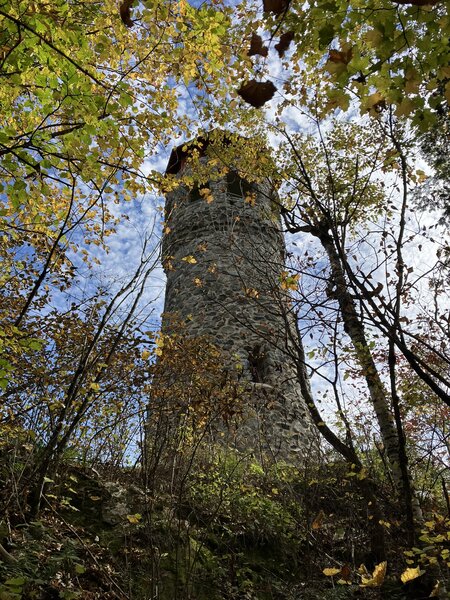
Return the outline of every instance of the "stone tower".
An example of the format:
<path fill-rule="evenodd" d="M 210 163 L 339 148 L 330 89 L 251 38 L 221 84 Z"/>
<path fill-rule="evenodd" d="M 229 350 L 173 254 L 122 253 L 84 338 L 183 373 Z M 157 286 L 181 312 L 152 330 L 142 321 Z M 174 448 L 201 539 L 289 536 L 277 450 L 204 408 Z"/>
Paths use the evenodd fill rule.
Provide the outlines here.
<path fill-rule="evenodd" d="M 163 240 L 163 262 L 167 278 L 163 324 L 163 329 L 173 314 L 184 323 L 189 336 L 208 336 L 223 352 L 229 363 L 241 365 L 239 377 L 249 392 L 249 401 L 237 430 L 237 445 L 249 449 L 253 446 L 269 455 L 288 458 L 293 452 L 304 456 L 315 444 L 316 436 L 300 391 L 286 323 L 292 320 L 289 310 L 289 302 L 281 286 L 285 253 L 285 247 L 276 197 L 269 181 L 250 185 L 231 168 L 224 177 L 190 189 L 183 185 L 166 194 L 165 219 L 165 234 Z M 173 149 L 166 172 L 178 177 L 185 171 L 189 148 L 185 146 Z M 202 140 L 201 153 L 207 152 L 208 141 Z"/>

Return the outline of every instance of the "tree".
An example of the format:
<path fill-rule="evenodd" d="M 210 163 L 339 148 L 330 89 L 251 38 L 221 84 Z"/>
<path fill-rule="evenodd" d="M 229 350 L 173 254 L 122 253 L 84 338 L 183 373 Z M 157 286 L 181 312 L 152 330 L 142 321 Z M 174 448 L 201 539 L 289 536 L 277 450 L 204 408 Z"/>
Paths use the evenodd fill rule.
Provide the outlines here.
<path fill-rule="evenodd" d="M 63 454 L 69 446 L 80 459 L 95 456 L 96 451 L 105 460 L 118 455 L 122 458 L 127 448 L 117 448 L 109 455 L 98 445 L 103 433 L 117 431 L 122 418 L 132 427 L 137 420 L 142 407 L 140 387 L 145 384 L 145 362 L 141 357 L 143 344 L 153 344 L 153 340 L 139 331 L 147 317 L 139 318 L 139 303 L 146 289 L 147 281 L 157 261 L 158 253 L 154 249 L 143 256 L 141 263 L 132 277 L 115 291 L 95 288 L 92 295 L 67 304 L 67 308 L 55 307 L 37 319 L 25 320 L 26 331 L 32 328 L 33 334 L 42 342 L 39 352 L 24 352 L 9 358 L 15 369 L 15 375 L 4 392 L 2 400 L 1 424 L 3 431 L 17 427 L 25 433 L 25 443 L 32 441 L 33 451 L 26 472 L 22 473 L 21 485 L 32 489 L 29 497 L 20 499 L 24 504 L 28 501 L 34 514 L 38 512 L 45 483 L 54 473 Z M 80 282 L 72 281 L 73 287 Z"/>
<path fill-rule="evenodd" d="M 408 116 L 422 132 L 437 124 L 438 116 L 447 110 L 450 96 L 449 50 L 448 46 L 449 28 L 448 6 L 444 2 L 411 0 L 374 0 L 368 3 L 357 0 L 348 2 L 320 0 L 299 6 L 280 1 L 263 3 L 263 16 L 257 21 L 261 9 L 254 8 L 245 33 L 249 44 L 259 26 L 263 29 L 268 46 L 264 46 L 263 40 L 259 35 L 250 48 L 249 55 L 256 56 L 256 71 L 259 77 L 268 71 L 263 59 L 272 45 L 290 70 L 283 85 L 283 92 L 294 98 L 302 98 L 303 104 L 315 108 L 322 117 L 338 108 L 345 111 L 355 103 L 363 114 L 368 112 L 375 117 L 390 105 L 397 116 Z M 284 58 L 292 40 L 295 47 L 290 57 Z M 319 89 L 319 97 L 310 92 Z M 280 41 L 275 46 L 274 39 L 279 36 Z M 246 9 L 251 12 L 253 8 L 246 4 Z M 286 98 L 283 104 L 287 106 L 290 100 Z"/>
<path fill-rule="evenodd" d="M 143 170 L 144 161 L 156 155 L 161 145 L 189 130 L 192 119 L 178 112 L 179 86 L 187 86 L 201 72 L 195 93 L 199 96 L 222 81 L 220 74 L 231 59 L 231 52 L 221 41 L 228 33 L 230 10 L 220 7 L 195 9 L 184 3 L 172 8 L 163 2 L 151 7 L 118 6 L 113 1 L 79 3 L 63 0 L 51 6 L 45 3 L 8 2 L 0 8 L 1 38 L 2 110 L 0 140 L 1 242 L 2 275 L 0 282 L 0 384 L 5 396 L 4 426 L 8 428 L 13 421 L 40 433 L 36 442 L 40 449 L 34 458 L 34 509 L 38 509 L 43 482 L 75 435 L 89 427 L 99 406 L 120 405 L 120 393 L 132 389 L 133 358 L 145 339 L 136 334 L 137 303 L 153 265 L 153 250 L 144 258 L 131 279 L 111 292 L 95 285 L 93 276 L 100 252 L 108 252 L 108 239 L 122 220 L 115 206 L 158 188 L 161 175 Z M 90 290 L 80 298 L 77 289 L 80 285 Z M 156 235 L 148 247 L 158 248 Z M 202 48 L 196 43 L 202 37 Z"/>
<path fill-rule="evenodd" d="M 429 208 L 442 212 L 442 220 L 448 224 L 450 213 L 450 207 L 449 203 L 450 191 L 450 163 L 447 150 L 450 137 L 450 117 L 448 112 L 443 111 L 438 117 L 435 126 L 431 127 L 420 137 L 419 141 L 424 158 L 434 171 L 432 175 L 424 181 L 423 185 L 417 192 L 418 203 L 422 210 Z"/>
<path fill-rule="evenodd" d="M 62 0 L 51 7 L 47 3 L 8 2 L 0 8 L 2 89 L 0 93 L 2 112 L 0 139 L 0 163 L 2 204 L 1 215 L 3 235 L 1 245 L 5 302 L 19 303 L 12 323 L 6 316 L 3 325 L 2 385 L 6 386 L 12 367 L 6 357 L 9 351 L 37 345 L 23 325 L 26 314 L 33 309 L 42 310 L 50 296 L 44 288 L 52 277 L 54 286 L 66 286 L 76 268 L 74 254 L 80 250 L 87 261 L 91 245 L 106 248 L 107 240 L 118 220 L 114 214 L 115 204 L 126 201 L 157 187 L 159 176 L 142 171 L 143 161 L 155 155 L 160 145 L 190 129 L 191 121 L 186 115 L 176 116 L 179 94 L 177 85 L 187 85 L 197 73 L 197 64 L 202 64 L 202 79 L 198 81 L 198 95 L 217 78 L 232 56 L 222 48 L 221 39 L 227 32 L 230 11 L 208 8 L 195 10 L 184 4 L 170 10 L 163 2 L 147 10 L 143 7 L 133 9 L 132 28 L 126 26 L 114 1 L 81 3 Z M 204 38 L 203 51 L 194 43 L 200 35 Z M 205 61 L 206 53 L 213 53 L 216 59 Z"/>
<path fill-rule="evenodd" d="M 432 318 L 424 305 L 423 311 L 416 304 L 414 313 L 410 316 L 411 307 L 420 293 L 420 281 L 426 277 L 431 285 L 439 264 L 413 278 L 413 267 L 408 265 L 408 244 L 414 241 L 420 248 L 427 236 L 419 226 L 414 234 L 412 217 L 409 213 L 410 189 L 414 184 L 414 170 L 408 165 L 406 146 L 400 141 L 401 133 L 391 122 L 386 129 L 372 130 L 370 145 L 363 129 L 355 125 L 336 123 L 331 130 L 320 135 L 319 139 L 287 134 L 285 148 L 277 162 L 288 175 L 290 189 L 284 213 L 287 228 L 294 233 L 305 232 L 318 240 L 327 260 L 325 270 L 314 275 L 323 281 L 322 292 L 328 297 L 315 308 L 306 292 L 299 304 L 300 314 L 316 312 L 323 326 L 330 329 L 330 336 L 337 336 L 333 323 L 341 321 L 340 353 L 350 341 L 351 355 L 367 385 L 395 484 L 405 505 L 409 531 L 414 539 L 414 530 L 421 521 L 411 482 L 405 427 L 406 399 L 398 386 L 398 360 L 405 361 L 423 384 L 438 392 L 438 397 L 448 404 L 448 356 L 444 349 L 448 343 L 446 331 L 442 330 L 433 341 L 422 333 L 423 322 L 437 330 L 440 326 L 439 312 Z M 398 172 L 401 185 L 396 192 L 400 194 L 400 200 L 391 200 L 387 194 L 387 184 L 377 177 L 377 172 L 385 173 L 390 169 Z M 334 346 L 331 342 L 327 353 L 332 355 Z M 429 299 L 436 299 L 431 290 Z M 445 303 L 438 310 L 445 310 Z"/>

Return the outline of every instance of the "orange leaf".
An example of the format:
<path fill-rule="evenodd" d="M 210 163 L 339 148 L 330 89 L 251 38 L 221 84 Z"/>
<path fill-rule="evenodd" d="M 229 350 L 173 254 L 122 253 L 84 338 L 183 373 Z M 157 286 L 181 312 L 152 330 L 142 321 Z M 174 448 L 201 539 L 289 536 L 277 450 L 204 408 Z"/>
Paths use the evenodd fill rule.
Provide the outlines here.
<path fill-rule="evenodd" d="M 367 577 L 363 576 L 362 577 L 361 587 L 380 587 L 384 580 L 386 573 L 387 567 L 387 563 L 388 562 L 384 561 L 377 565 L 374 570 L 371 577 Z"/>

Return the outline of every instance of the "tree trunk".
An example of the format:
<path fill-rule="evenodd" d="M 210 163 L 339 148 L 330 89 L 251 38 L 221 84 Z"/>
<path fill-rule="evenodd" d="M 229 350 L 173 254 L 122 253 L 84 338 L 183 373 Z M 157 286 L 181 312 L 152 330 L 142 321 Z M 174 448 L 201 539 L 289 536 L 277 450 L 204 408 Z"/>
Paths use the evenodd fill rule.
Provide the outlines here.
<path fill-rule="evenodd" d="M 412 489 L 408 470 L 402 467 L 402 452 L 401 443 L 388 399 L 389 395 L 378 373 L 367 339 L 364 326 L 358 314 L 355 301 L 349 290 L 345 276 L 341 258 L 332 237 L 329 232 L 327 222 L 313 229 L 312 233 L 319 239 L 330 261 L 331 276 L 334 286 L 333 297 L 338 301 L 342 316 L 345 331 L 351 340 L 357 361 L 362 370 L 368 388 L 371 401 L 375 411 L 382 438 L 386 451 L 392 473 L 392 477 L 398 494 L 405 507 L 408 523 L 408 528 L 414 528 Z"/>
<path fill-rule="evenodd" d="M 363 466 L 356 452 L 353 447 L 342 442 L 336 435 L 324 422 L 314 402 L 306 369 L 304 350 L 299 332 L 297 328 L 297 377 L 299 381 L 302 394 L 310 413 L 312 419 L 319 431 L 330 445 L 351 465 L 355 466 L 362 473 Z M 355 482 L 366 502 L 368 513 L 368 527 L 371 545 L 371 560 L 375 564 L 385 559 L 386 555 L 385 544 L 385 533 L 382 524 L 383 516 L 375 491 L 376 486 L 373 480 L 367 476 L 362 478 L 355 478 Z"/>

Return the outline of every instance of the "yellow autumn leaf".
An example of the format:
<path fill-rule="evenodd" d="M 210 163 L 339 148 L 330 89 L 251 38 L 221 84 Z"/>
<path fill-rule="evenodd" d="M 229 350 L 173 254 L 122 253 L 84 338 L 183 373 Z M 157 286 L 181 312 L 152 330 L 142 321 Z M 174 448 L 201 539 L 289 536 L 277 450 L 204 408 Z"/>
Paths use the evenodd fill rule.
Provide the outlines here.
<path fill-rule="evenodd" d="M 100 389 L 100 385 L 98 383 L 94 382 L 91 382 L 89 388 L 94 391 L 99 391 Z"/>
<path fill-rule="evenodd" d="M 379 524 L 386 528 L 387 529 L 391 528 L 391 523 L 390 523 L 387 521 L 383 520 L 379 520 Z"/>
<path fill-rule="evenodd" d="M 357 571 L 359 574 L 368 577 L 370 577 L 370 575 L 365 565 L 363 564 L 361 564 Z"/>
<path fill-rule="evenodd" d="M 198 191 L 200 191 L 200 194 L 205 201 L 209 204 L 214 200 L 214 198 L 210 189 L 208 188 L 202 188 Z"/>
<path fill-rule="evenodd" d="M 127 520 L 132 524 L 137 524 L 142 519 L 142 515 L 138 513 L 131 515 L 127 515 Z"/>
<path fill-rule="evenodd" d="M 362 578 L 361 587 L 380 587 L 384 580 L 386 574 L 387 566 L 387 561 L 383 561 L 374 568 L 371 579 L 364 576 Z"/>
<path fill-rule="evenodd" d="M 339 574 L 340 574 L 341 570 L 340 568 L 326 568 L 322 571 L 325 576 L 330 577 L 328 576 L 333 576 Z"/>
<path fill-rule="evenodd" d="M 149 350 L 144 350 L 141 354 L 141 356 L 143 360 L 147 360 L 149 358 L 150 354 L 151 354 Z"/>
<path fill-rule="evenodd" d="M 402 583 L 407 583 L 421 576 L 426 571 L 420 570 L 419 566 L 415 568 L 408 568 L 402 573 L 400 578 L 401 578 Z"/>
<path fill-rule="evenodd" d="M 319 512 L 313 521 L 311 525 L 311 529 L 313 530 L 317 530 L 321 528 L 322 527 L 325 516 L 324 510 L 320 510 Z"/>
<path fill-rule="evenodd" d="M 190 264 L 196 264 L 197 262 L 197 260 L 191 255 L 189 255 L 182 258 L 182 261 L 186 262 Z"/>
<path fill-rule="evenodd" d="M 251 298 L 255 298 L 255 299 L 259 297 L 259 291 L 254 288 L 245 288 L 245 293 L 247 297 Z"/>

